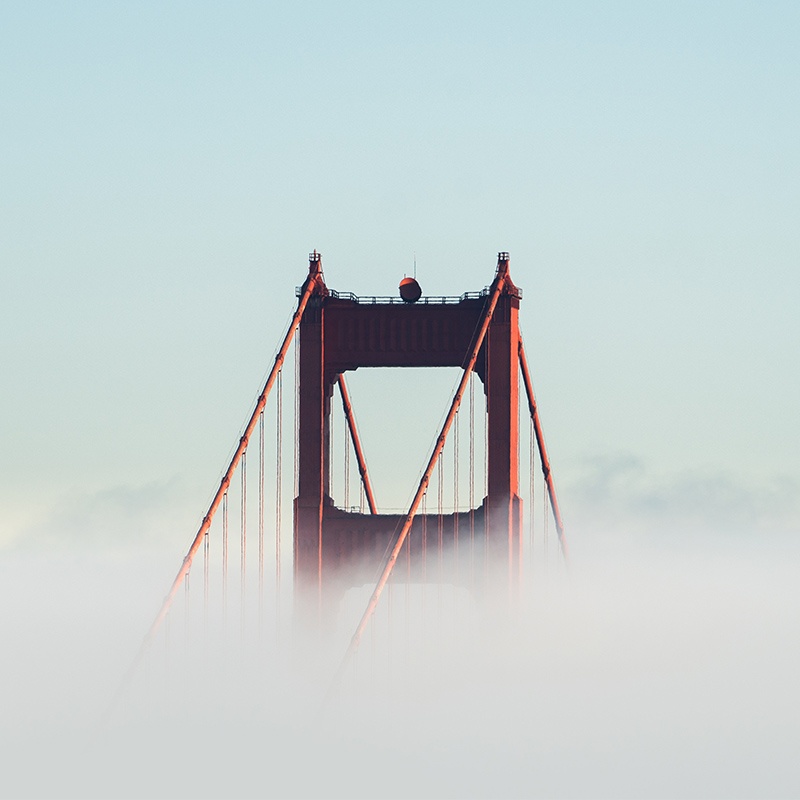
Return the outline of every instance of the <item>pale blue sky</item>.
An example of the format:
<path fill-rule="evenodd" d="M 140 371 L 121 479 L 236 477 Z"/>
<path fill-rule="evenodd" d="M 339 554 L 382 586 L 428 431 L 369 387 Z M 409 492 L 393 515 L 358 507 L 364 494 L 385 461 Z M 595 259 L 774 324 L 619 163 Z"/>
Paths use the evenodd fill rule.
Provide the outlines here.
<path fill-rule="evenodd" d="M 589 521 L 595 504 L 613 519 L 642 521 L 638 513 L 713 516 L 727 511 L 758 525 L 800 528 L 798 254 L 800 250 L 800 6 L 794 3 L 109 3 L 8 3 L 0 6 L 0 264 L 5 289 L 0 327 L 4 379 L 0 407 L 0 543 L 25 535 L 76 496 L 89 506 L 98 492 L 189 508 L 187 538 L 245 418 L 292 309 L 311 248 L 322 251 L 329 286 L 364 294 L 392 294 L 416 251 L 423 290 L 436 295 L 478 289 L 490 281 L 498 249 L 511 251 L 513 279 L 525 290 L 522 319 L 566 520 Z"/>

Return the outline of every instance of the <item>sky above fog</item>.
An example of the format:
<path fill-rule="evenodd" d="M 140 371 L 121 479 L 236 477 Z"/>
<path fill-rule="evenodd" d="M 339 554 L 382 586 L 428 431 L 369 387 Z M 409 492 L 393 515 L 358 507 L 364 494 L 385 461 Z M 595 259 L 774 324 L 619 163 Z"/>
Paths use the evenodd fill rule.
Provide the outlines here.
<path fill-rule="evenodd" d="M 0 642 L 0 749 L 10 757 L 4 790 L 16 796 L 227 796 L 257 793 L 375 797 L 377 785 L 402 762 L 386 796 L 797 796 L 799 553 L 800 249 L 800 5 L 789 2 L 210 3 L 196 2 L 0 3 L 0 366 Z M 492 280 L 498 250 L 510 251 L 512 277 L 523 290 L 521 322 L 572 550 L 572 572 L 541 569 L 514 624 L 495 614 L 462 617 L 468 635 L 410 653 L 409 696 L 362 687 L 308 738 L 308 720 L 343 647 L 304 662 L 321 673 L 305 683 L 282 650 L 242 662 L 225 641 L 181 687 L 141 706 L 128 697 L 128 728 L 87 748 L 85 739 L 139 643 L 185 551 L 260 389 L 315 248 L 322 253 L 328 286 L 361 294 L 391 295 L 414 262 L 424 292 L 436 295 L 478 290 Z M 379 498 L 424 461 L 455 376 L 414 374 L 412 385 L 360 369 L 348 379 Z M 217 761 L 196 757 L 211 740 Z M 366 598 L 349 595 L 356 613 Z"/>
<path fill-rule="evenodd" d="M 362 294 L 392 294 L 416 253 L 420 284 L 430 294 L 458 294 L 490 283 L 498 250 L 510 250 L 512 277 L 525 291 L 521 317 L 565 514 L 578 527 L 593 519 L 637 525 L 659 519 L 797 530 L 800 378 L 797 263 L 800 172 L 800 64 L 796 58 L 800 11 L 794 3 L 304 3 L 4 3 L 0 9 L 0 263 L 5 291 L 0 323 L 4 390 L 0 396 L 0 546 L 31 540 L 54 520 L 72 517 L 85 529 L 97 515 L 172 514 L 191 530 L 245 419 L 289 317 L 312 249 L 321 250 L 329 286 Z M 392 425 L 375 417 L 366 400 L 357 408 L 365 431 Z M 376 468 L 392 459 L 389 447 L 367 453 Z M 448 398 L 434 395 L 434 426 Z"/>

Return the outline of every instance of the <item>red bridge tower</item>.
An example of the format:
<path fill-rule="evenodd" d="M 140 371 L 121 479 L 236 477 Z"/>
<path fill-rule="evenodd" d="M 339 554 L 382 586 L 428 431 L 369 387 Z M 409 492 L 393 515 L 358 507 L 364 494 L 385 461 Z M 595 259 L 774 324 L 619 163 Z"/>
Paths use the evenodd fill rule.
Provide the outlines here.
<path fill-rule="evenodd" d="M 298 491 L 294 512 L 294 548 L 295 586 L 304 606 L 314 599 L 322 607 L 335 602 L 348 587 L 374 581 L 375 571 L 403 521 L 404 515 L 355 513 L 335 506 L 330 495 L 329 478 L 331 400 L 335 386 L 345 371 L 371 367 L 465 367 L 489 305 L 490 289 L 453 298 L 425 298 L 407 303 L 398 298 L 360 298 L 327 289 L 318 253 L 310 256 L 309 275 L 299 294 L 314 285 L 300 324 Z M 473 550 L 482 561 L 488 554 L 508 559 L 510 576 L 518 573 L 521 550 L 522 509 L 519 493 L 518 439 L 520 354 L 518 315 L 521 292 L 510 279 L 508 253 L 500 253 L 494 285 L 500 288 L 474 368 L 484 387 L 488 416 L 488 494 L 477 508 L 446 515 L 443 522 L 433 515 L 416 514 L 409 532 L 414 579 L 421 580 L 432 549 L 454 544 L 460 532 L 472 530 L 484 545 Z M 422 535 L 439 527 L 442 536 Z M 444 579 L 457 580 L 455 570 Z"/>
<path fill-rule="evenodd" d="M 265 383 L 217 489 L 135 661 L 129 676 L 155 636 L 183 584 L 188 598 L 188 575 L 197 554 L 203 553 L 203 596 L 207 615 L 209 593 L 210 533 L 216 513 L 222 508 L 221 587 L 223 622 L 228 595 L 228 495 L 238 468 L 240 513 L 240 578 L 242 626 L 245 618 L 247 502 L 246 456 L 252 437 L 257 435 L 259 604 L 264 600 L 264 412 L 270 392 L 277 383 L 295 333 L 299 329 L 297 496 L 294 500 L 294 582 L 297 605 L 318 613 L 335 609 L 341 596 L 351 586 L 372 583 L 379 572 L 370 601 L 354 634 L 340 672 L 355 651 L 402 551 L 406 559 L 405 580 L 479 584 L 491 558 L 506 564 L 509 584 L 515 586 L 522 561 L 522 502 L 519 492 L 519 384 L 522 377 L 531 425 L 530 473 L 532 498 L 534 437 L 562 555 L 567 560 L 567 545 L 518 320 L 521 292 L 510 279 L 508 253 L 500 253 L 495 276 L 489 288 L 457 297 L 423 297 L 415 280 L 404 279 L 400 298 L 360 298 L 326 288 L 319 254 L 311 254 L 308 277 L 298 292 L 299 302 Z M 363 367 L 461 367 L 463 372 L 418 487 L 406 515 L 377 513 L 343 378 L 345 372 Z M 482 382 L 486 401 L 486 496 L 477 507 L 427 515 L 425 499 L 432 478 L 473 371 Z M 330 490 L 330 414 L 334 384 L 339 387 L 371 514 L 335 507 Z M 281 394 L 278 390 L 275 552 L 275 588 L 280 596 L 281 533 L 280 488 Z M 469 569 L 459 569 L 459 536 L 469 532 Z M 441 558 L 448 549 L 454 557 Z"/>

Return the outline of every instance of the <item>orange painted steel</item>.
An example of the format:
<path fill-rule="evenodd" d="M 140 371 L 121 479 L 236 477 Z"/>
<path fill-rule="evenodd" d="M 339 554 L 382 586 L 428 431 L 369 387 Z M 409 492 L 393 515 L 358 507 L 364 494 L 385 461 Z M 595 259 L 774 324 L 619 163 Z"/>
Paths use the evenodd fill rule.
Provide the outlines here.
<path fill-rule="evenodd" d="M 232 477 L 248 445 L 250 437 L 266 404 L 268 396 L 285 359 L 286 354 L 301 320 L 309 299 L 313 293 L 317 283 L 321 281 L 321 261 L 312 261 L 312 268 L 303 289 L 298 305 L 263 389 L 252 414 L 209 508 L 155 619 L 144 639 L 140 653 L 145 651 L 167 614 L 177 592 L 190 569 L 194 557 L 211 525 L 214 516 L 228 489 Z"/>
<path fill-rule="evenodd" d="M 366 463 L 357 430 L 349 394 L 345 383 L 344 376 L 340 373 L 337 382 L 348 427 L 356 456 L 360 475 L 371 514 L 377 514 L 377 509 L 371 484 L 368 474 Z"/>
<path fill-rule="evenodd" d="M 426 468 L 405 518 L 405 521 L 396 539 L 364 613 L 357 627 L 336 677 L 333 687 L 337 686 L 347 664 L 357 648 L 366 626 L 375 610 L 410 530 L 415 516 L 430 481 L 431 474 L 443 450 L 446 438 L 458 409 L 471 373 L 473 369 L 507 276 L 507 261 L 501 261 L 487 303 L 482 322 L 469 352 L 460 382 Z"/>
<path fill-rule="evenodd" d="M 557 531 L 560 546 L 565 562 L 569 560 L 568 546 L 564 531 L 564 527 L 556 495 L 549 458 L 547 452 L 535 397 L 522 339 L 520 337 L 519 346 L 519 361 L 528 400 L 530 414 L 540 455 L 542 472 L 544 476 Z"/>
<path fill-rule="evenodd" d="M 330 494 L 330 408 L 338 376 L 350 370 L 375 367 L 464 367 L 481 324 L 492 287 L 450 298 L 421 297 L 417 303 L 404 303 L 398 298 L 360 298 L 319 285 L 312 296 L 298 331 L 299 370 L 298 381 L 298 437 L 294 515 L 295 610 L 312 624 L 334 610 L 348 588 L 374 581 L 373 564 L 381 564 L 405 518 L 404 514 L 356 513 L 336 506 Z M 443 537 L 448 543 L 468 528 L 479 527 L 487 537 L 484 558 L 508 555 L 515 581 L 522 524 L 518 480 L 518 406 L 519 402 L 518 315 L 522 293 L 508 274 L 508 253 L 501 253 L 503 287 L 473 369 L 483 384 L 487 406 L 487 487 L 480 506 L 457 516 L 445 514 Z M 417 548 L 411 558 L 414 570 L 425 557 Z M 436 548 L 436 536 L 428 542 Z M 461 580 L 456 569 L 452 579 Z"/>

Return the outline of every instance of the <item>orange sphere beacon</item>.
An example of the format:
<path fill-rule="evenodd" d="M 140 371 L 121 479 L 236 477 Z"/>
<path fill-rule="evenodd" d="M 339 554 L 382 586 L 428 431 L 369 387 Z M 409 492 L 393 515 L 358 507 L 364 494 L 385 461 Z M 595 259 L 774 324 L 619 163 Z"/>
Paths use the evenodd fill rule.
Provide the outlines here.
<path fill-rule="evenodd" d="M 403 301 L 409 303 L 413 303 L 419 300 L 422 293 L 421 288 L 417 281 L 411 277 L 404 277 L 399 284 L 399 289 L 400 295 Z"/>

